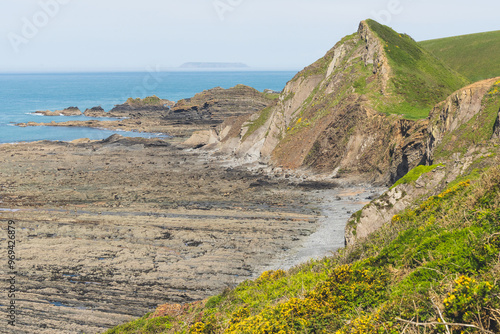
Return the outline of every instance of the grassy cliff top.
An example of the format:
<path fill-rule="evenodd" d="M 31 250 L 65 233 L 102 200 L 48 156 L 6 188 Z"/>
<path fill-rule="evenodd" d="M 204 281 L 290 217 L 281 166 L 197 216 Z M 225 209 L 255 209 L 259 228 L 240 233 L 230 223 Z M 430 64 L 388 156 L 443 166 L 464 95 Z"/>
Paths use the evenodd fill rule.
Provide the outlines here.
<path fill-rule="evenodd" d="M 419 42 L 419 45 L 432 53 L 446 64 L 472 81 L 477 81 L 498 76 L 500 76 L 500 40 L 500 31 L 495 31 L 491 32 L 479 33 L 474 34 L 437 39 Z"/>
<path fill-rule="evenodd" d="M 394 103 L 386 108 L 385 112 L 403 114 L 408 118 L 426 118 L 435 104 L 443 100 L 453 92 L 468 84 L 468 80 L 450 68 L 441 61 L 424 49 L 408 35 L 398 33 L 389 27 L 380 24 L 372 20 L 366 20 L 369 27 L 380 39 L 392 70 L 393 77 L 391 79 L 394 95 L 400 99 L 399 103 Z"/>

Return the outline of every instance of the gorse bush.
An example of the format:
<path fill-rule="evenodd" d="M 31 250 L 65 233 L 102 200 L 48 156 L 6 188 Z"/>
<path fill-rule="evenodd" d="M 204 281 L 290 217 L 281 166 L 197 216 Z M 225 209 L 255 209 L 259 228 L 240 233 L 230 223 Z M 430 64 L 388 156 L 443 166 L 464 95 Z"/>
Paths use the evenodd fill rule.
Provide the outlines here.
<path fill-rule="evenodd" d="M 341 315 L 353 313 L 378 305 L 383 299 L 387 282 L 386 275 L 376 270 L 353 266 L 344 265 L 335 268 L 327 279 L 309 292 L 302 298 L 291 298 L 286 301 L 265 309 L 257 315 L 242 319 L 239 313 L 231 319 L 231 325 L 226 333 L 293 333 L 306 331 L 320 332 L 337 327 L 343 323 Z"/>
<path fill-rule="evenodd" d="M 445 307 L 445 315 L 455 323 L 476 323 L 482 328 L 488 328 L 492 329 L 496 332 L 500 331 L 498 310 L 500 306 L 498 298 L 500 291 L 498 285 L 494 285 L 488 281 L 478 282 L 474 279 L 466 276 L 461 276 L 455 281 L 456 285 L 443 302 Z"/>

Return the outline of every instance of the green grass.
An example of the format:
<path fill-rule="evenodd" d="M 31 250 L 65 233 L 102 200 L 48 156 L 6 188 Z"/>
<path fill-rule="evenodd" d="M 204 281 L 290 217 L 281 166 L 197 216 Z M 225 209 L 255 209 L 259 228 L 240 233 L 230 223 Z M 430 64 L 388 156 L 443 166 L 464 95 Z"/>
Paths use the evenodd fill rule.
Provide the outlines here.
<path fill-rule="evenodd" d="M 272 113 L 273 107 L 274 106 L 268 106 L 259 112 L 259 117 L 248 125 L 248 129 L 244 136 L 243 135 L 242 141 L 243 141 L 256 131 L 259 128 L 265 124 L 269 119 Z"/>
<path fill-rule="evenodd" d="M 145 316 L 136 320 L 116 327 L 105 332 L 105 334 L 113 334 L 132 333 L 137 334 L 148 333 L 153 334 L 160 333 L 164 333 L 172 328 L 171 317 L 158 317 L 149 319 L 150 314 L 146 314 Z"/>
<path fill-rule="evenodd" d="M 380 111 L 392 114 L 404 114 L 406 118 L 413 119 L 426 118 L 434 105 L 443 100 L 453 92 L 466 85 L 468 81 L 421 47 L 409 36 L 405 34 L 400 34 L 388 27 L 368 19 L 367 23 L 384 44 L 385 53 L 393 72 L 391 82 L 393 93 L 397 100 L 392 103 L 379 104 Z"/>
<path fill-rule="evenodd" d="M 398 115 L 402 115 L 404 119 L 412 120 L 416 120 L 428 118 L 431 108 L 427 106 L 421 107 L 417 106 L 406 101 L 398 103 L 386 104 L 382 106 L 379 104 L 380 109 L 387 115 L 393 114 Z"/>
<path fill-rule="evenodd" d="M 265 97 L 271 100 L 276 100 L 280 97 L 280 93 L 263 93 Z"/>
<path fill-rule="evenodd" d="M 419 177 L 424 174 L 432 171 L 440 165 L 425 166 L 421 165 L 414 168 L 410 171 L 403 177 L 396 182 L 391 188 L 392 189 L 399 185 L 404 184 L 408 184 L 413 183 L 418 180 Z"/>
<path fill-rule="evenodd" d="M 466 35 L 446 38 L 423 41 L 418 44 L 432 53 L 449 66 L 466 77 L 473 82 L 489 78 L 500 76 L 500 57 L 497 56 L 500 54 L 500 31 L 489 32 Z"/>

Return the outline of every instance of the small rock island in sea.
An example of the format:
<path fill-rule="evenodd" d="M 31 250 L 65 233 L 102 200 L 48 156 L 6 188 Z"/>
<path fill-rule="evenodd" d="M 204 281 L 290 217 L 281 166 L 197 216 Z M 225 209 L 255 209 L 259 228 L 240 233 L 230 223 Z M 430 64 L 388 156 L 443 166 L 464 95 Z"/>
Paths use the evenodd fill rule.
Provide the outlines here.
<path fill-rule="evenodd" d="M 234 69 L 249 68 L 249 66 L 243 63 L 237 63 L 215 62 L 188 62 L 181 65 L 180 68 L 187 69 Z"/>
<path fill-rule="evenodd" d="M 40 114 L 46 116 L 77 116 L 82 115 L 82 113 L 78 107 L 69 107 L 62 110 L 50 111 L 51 110 L 40 111 L 36 111 L 35 114 Z"/>

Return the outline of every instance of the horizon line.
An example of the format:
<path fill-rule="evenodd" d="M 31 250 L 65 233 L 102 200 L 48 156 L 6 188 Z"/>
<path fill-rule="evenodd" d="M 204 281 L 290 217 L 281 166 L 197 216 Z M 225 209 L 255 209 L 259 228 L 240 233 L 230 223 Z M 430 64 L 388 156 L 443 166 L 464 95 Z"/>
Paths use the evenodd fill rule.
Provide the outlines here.
<path fill-rule="evenodd" d="M 82 74 L 105 73 L 147 73 L 152 72 L 157 73 L 180 72 L 284 72 L 301 71 L 303 68 L 296 67 L 284 68 L 254 67 L 242 68 L 183 68 L 174 67 L 176 68 L 167 68 L 159 70 L 137 69 L 91 69 L 57 70 L 59 69 L 45 70 L 28 69 L 26 70 L 4 70 L 0 69 L 0 74 Z"/>

